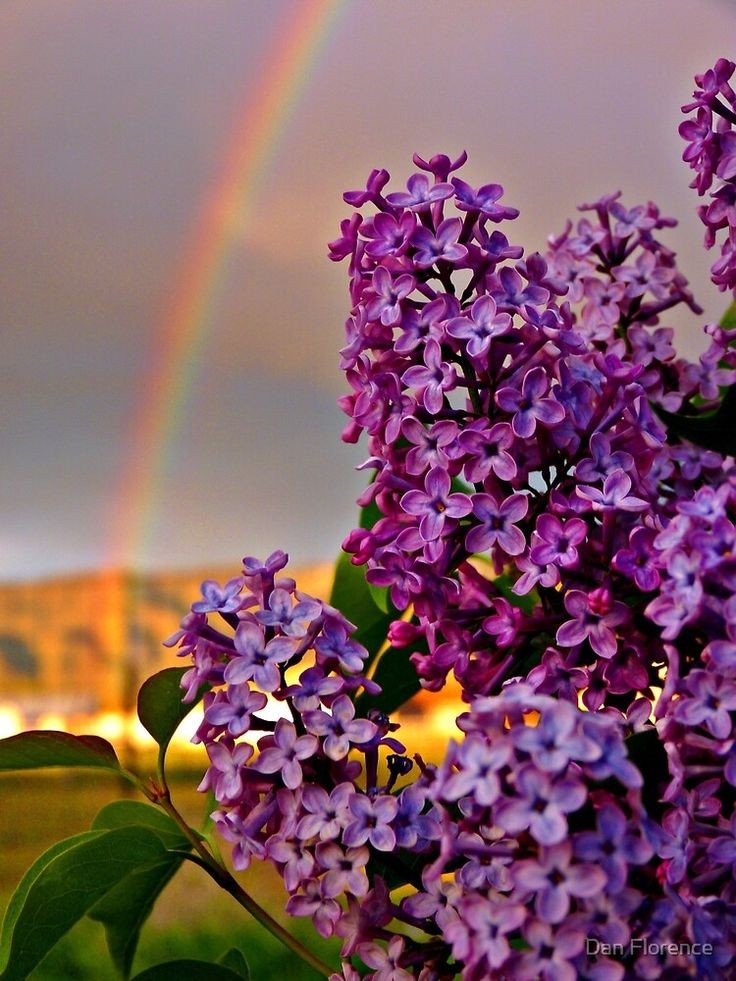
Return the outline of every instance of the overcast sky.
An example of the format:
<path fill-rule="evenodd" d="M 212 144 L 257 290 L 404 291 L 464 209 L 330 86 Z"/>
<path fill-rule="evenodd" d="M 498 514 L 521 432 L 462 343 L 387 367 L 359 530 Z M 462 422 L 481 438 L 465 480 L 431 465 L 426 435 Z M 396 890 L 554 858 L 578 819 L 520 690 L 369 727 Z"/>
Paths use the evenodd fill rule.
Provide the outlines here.
<path fill-rule="evenodd" d="M 362 184 L 371 167 L 387 166 L 400 187 L 412 170 L 411 153 L 470 152 L 467 181 L 503 183 L 507 202 L 522 209 L 511 236 L 531 249 L 540 248 L 578 203 L 619 187 L 630 204 L 652 198 L 682 223 L 667 236 L 710 319 L 719 317 L 724 299 L 708 285 L 708 265 L 677 128 L 680 104 L 690 96 L 693 74 L 736 52 L 724 48 L 724 39 L 736 39 L 736 4 L 729 0 L 526 0 L 345 0 L 313 69 L 302 78 L 297 107 L 271 162 L 252 216 L 229 255 L 227 276 L 208 328 L 208 344 L 186 402 L 151 540 L 135 561 L 148 568 L 208 566 L 283 547 L 300 563 L 329 558 L 353 523 L 355 499 L 365 479 L 353 470 L 364 452 L 338 442 L 344 418 L 334 403 L 344 386 L 336 365 L 347 308 L 346 267 L 327 262 L 324 246 L 347 211 L 340 192 Z M 227 140 L 262 78 L 278 26 L 298 0 L 6 0 L 0 7 L 0 130 L 2 386 L 0 578 L 15 578 L 94 568 L 107 558 L 112 503 L 124 478 L 132 418 L 150 376 L 159 313 L 170 295 L 204 197 L 221 172 Z M 701 349 L 700 325 L 687 315 L 675 321 L 690 355 Z"/>

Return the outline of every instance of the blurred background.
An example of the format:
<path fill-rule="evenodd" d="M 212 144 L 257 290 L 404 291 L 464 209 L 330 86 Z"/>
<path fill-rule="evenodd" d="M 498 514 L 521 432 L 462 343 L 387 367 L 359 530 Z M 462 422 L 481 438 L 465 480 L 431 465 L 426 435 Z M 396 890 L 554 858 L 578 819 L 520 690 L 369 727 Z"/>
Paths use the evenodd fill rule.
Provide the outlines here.
<path fill-rule="evenodd" d="M 619 188 L 629 205 L 652 198 L 681 224 L 666 235 L 706 312 L 700 323 L 686 312 L 673 317 L 683 352 L 694 357 L 703 347 L 701 324 L 722 314 L 723 298 L 709 286 L 707 257 L 677 128 L 695 73 L 712 65 L 736 31 L 734 0 L 670 0 L 666 3 L 485 0 L 115 0 L 5 0 L 0 9 L 2 310 L 0 610 L 0 736 L 31 726 L 84 728 L 137 745 L 141 738 L 129 710 L 139 677 L 173 661 L 159 641 L 173 631 L 203 578 L 237 575 L 241 557 L 287 549 L 305 590 L 327 594 L 332 558 L 352 523 L 364 477 L 354 471 L 365 451 L 338 441 L 344 420 L 334 401 L 345 387 L 336 364 L 348 307 L 345 267 L 328 262 L 325 245 L 348 212 L 341 191 L 362 186 L 371 168 L 387 166 L 398 190 L 413 171 L 411 153 L 470 153 L 463 177 L 473 184 L 500 182 L 521 216 L 508 231 L 512 240 L 539 250 L 580 203 Z"/>

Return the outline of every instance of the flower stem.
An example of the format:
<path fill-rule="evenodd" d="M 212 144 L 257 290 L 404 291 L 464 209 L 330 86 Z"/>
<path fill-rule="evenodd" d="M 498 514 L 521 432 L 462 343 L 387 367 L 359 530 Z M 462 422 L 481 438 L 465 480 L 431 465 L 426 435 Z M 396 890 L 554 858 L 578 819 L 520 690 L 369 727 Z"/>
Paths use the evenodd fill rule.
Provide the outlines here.
<path fill-rule="evenodd" d="M 311 967 L 322 977 L 327 978 L 335 972 L 304 946 L 248 894 L 225 866 L 218 861 L 203 842 L 201 835 L 189 826 L 172 801 L 166 778 L 164 756 L 162 752 L 159 758 L 158 773 L 161 786 L 150 789 L 138 784 L 151 802 L 161 807 L 176 823 L 190 842 L 198 857 L 198 863 L 221 888 L 227 892 L 279 941 Z"/>

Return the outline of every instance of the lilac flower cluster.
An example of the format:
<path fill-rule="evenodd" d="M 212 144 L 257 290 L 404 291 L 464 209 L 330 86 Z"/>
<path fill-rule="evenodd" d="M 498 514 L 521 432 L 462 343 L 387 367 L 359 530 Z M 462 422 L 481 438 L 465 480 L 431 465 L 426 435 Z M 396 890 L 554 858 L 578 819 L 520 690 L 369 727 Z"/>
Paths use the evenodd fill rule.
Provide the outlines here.
<path fill-rule="evenodd" d="M 733 128 L 736 123 L 736 93 L 729 82 L 736 69 L 736 64 L 726 59 L 719 59 L 713 68 L 695 78 L 697 87 L 693 95 L 693 101 L 682 107 L 684 112 L 695 111 L 695 115 L 680 125 L 680 133 L 688 145 L 682 157 L 696 173 L 692 185 L 701 196 L 709 192 L 710 202 L 699 209 L 699 214 L 706 227 L 705 246 L 710 249 L 725 229 L 721 244 L 721 255 L 711 268 L 712 281 L 722 290 L 736 291 L 736 133 Z M 715 179 L 716 189 L 711 190 Z"/>
<path fill-rule="evenodd" d="M 551 239 L 546 252 L 527 255 L 507 237 L 505 224 L 517 216 L 497 183 L 475 187 L 456 176 L 467 157 L 413 157 L 417 169 L 402 190 L 390 191 L 387 171 L 373 170 L 365 188 L 344 195 L 354 210 L 330 247 L 331 259 L 349 259 L 351 308 L 341 360 L 351 391 L 341 399 L 348 442 L 367 435 L 371 482 L 359 501 L 376 519 L 349 534 L 343 548 L 393 606 L 387 655 L 408 654 L 425 689 L 438 691 L 452 674 L 470 708 L 457 722 L 462 738 L 436 767 L 406 753 L 389 718 L 374 710 L 361 718 L 357 693 L 378 691 L 352 624 L 337 610 L 300 592 L 282 573 L 286 555 L 244 560 L 243 573 L 222 587 L 209 581 L 171 642 L 194 661 L 183 682 L 190 700 L 205 683 L 204 718 L 197 734 L 211 761 L 202 784 L 220 803 L 214 819 L 241 870 L 254 858 L 272 861 L 284 878 L 290 914 L 310 916 L 320 934 L 343 937 L 343 979 L 598 979 L 727 976 L 736 963 L 736 599 L 736 472 L 733 459 L 668 434 L 662 421 L 678 410 L 705 414 L 736 379 L 732 331 L 707 325 L 708 346 L 696 365 L 677 357 L 665 314 L 679 303 L 701 312 L 660 233 L 675 223 L 651 203 L 627 207 L 616 193 L 581 207 L 582 217 Z M 697 80 L 697 121 L 682 125 L 700 194 L 721 181 L 703 215 L 712 233 L 729 228 L 715 282 L 733 288 L 734 226 L 733 63 L 722 61 Z M 589 953 L 585 940 L 623 948 L 634 938 L 714 947 L 709 957 L 629 949 L 620 957 Z M 348 960 L 356 955 L 370 971 L 358 973 Z"/>
<path fill-rule="evenodd" d="M 372 528 L 355 530 L 344 543 L 375 586 L 386 587 L 397 610 L 415 609 L 416 631 L 401 630 L 410 643 L 423 636 L 430 653 L 417 653 L 413 660 L 426 688 L 438 689 L 451 671 L 469 695 L 492 693 L 529 658 L 530 646 L 549 640 L 540 662 L 549 669 L 545 690 L 554 693 L 559 663 L 574 669 L 588 709 L 649 689 L 665 656 L 661 641 L 625 597 L 655 590 L 659 577 L 647 556 L 655 531 L 673 515 L 676 500 L 692 495 L 702 479 L 722 467 L 719 455 L 694 453 L 686 446 L 669 446 L 651 403 L 673 410 L 694 395 L 711 402 L 736 373 L 722 365 L 730 336 L 716 329 L 698 366 L 676 358 L 670 328 L 659 326 L 661 315 L 680 302 L 698 310 L 671 253 L 653 233 L 674 223 L 651 204 L 627 209 L 614 194 L 583 208 L 593 213 L 551 240 L 549 253 L 527 256 L 500 231 L 487 226 L 515 216 L 516 210 L 500 206 L 501 186 L 488 184 L 477 191 L 451 174 L 464 163 L 464 155 L 453 162 L 443 156 L 415 163 L 436 178 L 432 186 L 421 173 L 410 179 L 408 191 L 382 195 L 389 175 L 374 171 L 365 192 L 351 192 L 345 199 L 379 209 L 366 221 L 357 213 L 343 223 L 343 236 L 330 245 L 333 259 L 350 255 L 352 310 L 341 360 L 353 392 L 341 402 L 351 421 L 343 436 L 351 441 L 368 432 L 370 457 L 364 466 L 376 474 L 360 503 L 374 501 L 382 515 Z M 426 260 L 425 240 L 440 230 L 445 246 L 432 265 Z M 395 229 L 376 252 L 376 229 Z M 509 602 L 508 590 L 530 599 L 526 606 Z M 464 217 L 446 217 L 451 203 Z"/>

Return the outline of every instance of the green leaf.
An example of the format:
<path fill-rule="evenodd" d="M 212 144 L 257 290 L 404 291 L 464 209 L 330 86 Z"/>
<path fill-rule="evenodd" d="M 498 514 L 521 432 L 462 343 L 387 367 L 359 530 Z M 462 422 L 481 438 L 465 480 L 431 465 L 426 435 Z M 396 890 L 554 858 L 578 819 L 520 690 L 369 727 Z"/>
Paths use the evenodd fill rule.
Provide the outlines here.
<path fill-rule="evenodd" d="M 721 388 L 721 403 L 714 411 L 698 414 L 676 413 L 668 412 L 658 406 L 652 407 L 665 424 L 669 433 L 686 439 L 699 446 L 716 451 L 724 455 L 736 455 L 736 384 L 726 388 Z M 736 301 L 727 308 L 720 322 L 720 326 L 727 330 L 736 329 Z M 729 367 L 723 358 L 719 363 L 719 367 Z M 696 403 L 697 395 L 692 401 Z"/>
<path fill-rule="evenodd" d="M 698 415 L 690 415 L 682 413 L 671 413 L 658 406 L 654 406 L 655 411 L 665 424 L 669 433 L 686 439 L 699 446 L 716 451 L 724 455 L 736 455 L 736 384 L 727 389 L 719 407 L 713 411 Z"/>
<path fill-rule="evenodd" d="M 359 527 L 363 529 L 370 530 L 383 516 L 383 515 L 375 501 L 371 501 L 370 503 L 361 509 L 359 517 Z"/>
<path fill-rule="evenodd" d="M 727 309 L 719 322 L 720 326 L 726 330 L 731 330 L 736 328 L 736 302 L 733 302 Z"/>
<path fill-rule="evenodd" d="M 132 871 L 105 895 L 89 912 L 90 917 L 104 925 L 109 953 L 114 963 L 125 979 L 129 977 L 142 928 L 161 892 L 178 870 L 183 860 L 181 856 L 170 855 L 155 862 Z"/>
<path fill-rule="evenodd" d="M 373 602 L 378 609 L 385 614 L 390 614 L 392 620 L 398 618 L 400 614 L 393 605 L 390 600 L 388 587 L 379 587 L 371 584 L 366 581 L 370 595 Z"/>
<path fill-rule="evenodd" d="M 107 831 L 92 831 L 56 845 L 41 857 L 26 874 L 10 903 L 3 925 L 0 941 L 0 963 L 4 968 L 0 981 L 22 981 L 79 919 L 134 869 L 149 865 L 165 857 L 165 848 L 158 836 L 144 828 L 119 828 Z"/>
<path fill-rule="evenodd" d="M 532 614 L 539 603 L 539 597 L 535 589 L 524 595 L 519 595 L 513 591 L 514 580 L 506 573 L 494 576 L 491 581 L 492 585 L 496 587 L 501 595 L 513 606 L 521 610 L 527 614 Z"/>
<path fill-rule="evenodd" d="M 372 850 L 366 870 L 371 881 L 377 876 L 381 877 L 390 891 L 408 884 L 414 885 L 417 889 L 423 890 L 421 872 L 427 863 L 426 855 L 397 850 L 393 852 L 381 852 Z"/>
<path fill-rule="evenodd" d="M 221 964 L 188 959 L 182 959 L 163 963 L 152 967 L 135 976 L 134 981 L 243 981 L 243 977 L 228 967 Z"/>
<path fill-rule="evenodd" d="M 342 552 L 337 561 L 334 582 L 329 602 L 343 613 L 358 628 L 353 636 L 355 640 L 365 646 L 369 653 L 369 665 L 385 642 L 388 628 L 395 616 L 380 609 L 375 603 L 365 576 L 365 567 L 352 565 L 349 554 Z"/>
<path fill-rule="evenodd" d="M 231 948 L 219 959 L 217 963 L 233 971 L 244 981 L 250 981 L 251 976 L 247 961 L 245 957 L 239 949 L 235 948 Z"/>
<path fill-rule="evenodd" d="M 410 659 L 411 654 L 417 651 L 427 653 L 426 642 L 422 641 L 402 648 L 389 647 L 382 653 L 371 679 L 381 686 L 381 692 L 375 695 L 364 691 L 356 699 L 356 710 L 364 715 L 372 708 L 377 709 L 389 715 L 414 696 L 422 688 L 415 668 Z"/>
<path fill-rule="evenodd" d="M 89 913 L 91 918 L 104 924 L 108 946 L 112 960 L 125 978 L 129 977 L 141 930 L 161 892 L 181 866 L 183 855 L 170 853 L 148 865 L 133 870 L 98 902 Z M 190 850 L 190 841 L 172 818 L 162 810 L 147 803 L 126 800 L 112 802 L 101 809 L 93 821 L 92 829 L 110 829 L 134 826 L 145 827 L 159 837 L 167 849 Z"/>
<path fill-rule="evenodd" d="M 156 834 L 167 848 L 187 848 L 191 842 L 172 818 L 160 808 L 147 803 L 131 800 L 119 800 L 105 805 L 97 814 L 92 824 L 92 830 L 109 830 L 122 827 L 139 826 L 144 827 Z"/>
<path fill-rule="evenodd" d="M 121 767 L 112 745 L 105 740 L 95 735 L 76 736 L 65 732 L 50 730 L 31 730 L 0 740 L 0 771 L 23 770 L 51 767 L 95 767 L 120 771 Z"/>
<path fill-rule="evenodd" d="M 181 679 L 188 669 L 184 668 L 167 668 L 153 675 L 145 681 L 138 694 L 138 715 L 142 724 L 158 744 L 163 755 L 181 721 L 187 716 L 200 700 L 207 688 L 203 685 L 194 700 L 186 704 L 182 702 L 184 692 L 180 685 Z"/>
<path fill-rule="evenodd" d="M 42 872 L 57 856 L 70 849 L 80 842 L 97 837 L 96 832 L 85 832 L 56 843 L 35 860 L 26 873 L 11 897 L 5 912 L 0 933 L 0 970 L 6 966 L 16 922 L 23 908 L 28 894 L 33 884 Z"/>

